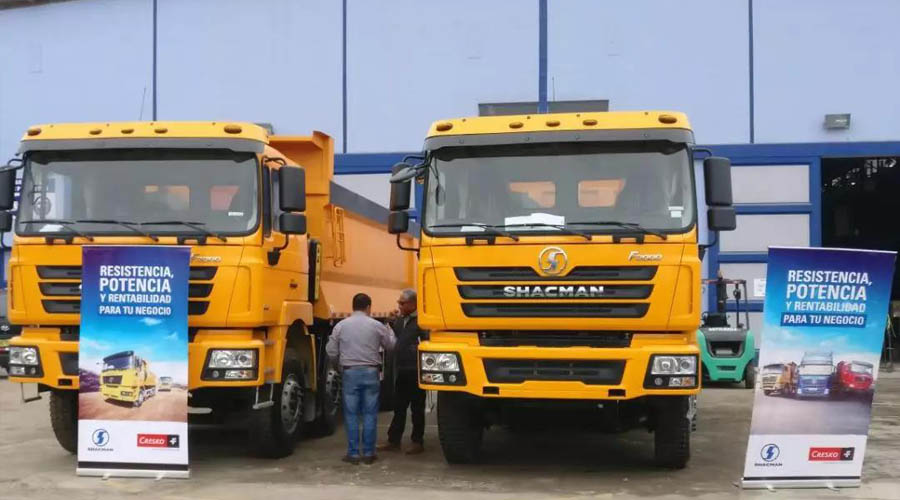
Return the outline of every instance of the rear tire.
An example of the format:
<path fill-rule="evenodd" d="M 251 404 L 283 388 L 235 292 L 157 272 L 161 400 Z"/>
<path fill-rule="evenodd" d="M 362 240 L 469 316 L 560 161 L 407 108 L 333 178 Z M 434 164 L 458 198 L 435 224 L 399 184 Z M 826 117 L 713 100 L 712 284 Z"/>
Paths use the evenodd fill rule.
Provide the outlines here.
<path fill-rule="evenodd" d="M 318 377 L 316 400 L 317 400 L 317 417 L 313 424 L 312 434 L 319 437 L 328 436 L 334 434 L 338 421 L 340 409 L 342 405 L 341 380 L 340 372 L 331 365 L 330 359 L 326 356 L 322 361 L 322 369 Z"/>
<path fill-rule="evenodd" d="M 282 374 L 282 382 L 274 385 L 273 406 L 257 410 L 251 410 L 251 416 L 249 420 L 249 436 L 251 449 L 255 455 L 267 458 L 282 458 L 292 454 L 302 432 L 303 426 L 303 399 L 305 395 L 303 372 L 296 352 L 290 347 L 285 350 Z M 267 396 L 267 387 L 263 386 L 259 390 Z"/>
<path fill-rule="evenodd" d="M 681 469 L 686 466 L 690 458 L 690 445 L 691 421 L 688 415 L 690 408 L 690 396 L 674 396 L 672 397 L 660 397 L 656 399 L 654 436 L 655 442 L 655 462 L 657 466 L 672 469 Z"/>
<path fill-rule="evenodd" d="M 62 448 L 73 454 L 77 453 L 78 415 L 78 391 L 68 391 L 52 390 L 50 396 L 50 414 L 51 424 L 55 437 Z"/>
<path fill-rule="evenodd" d="M 482 412 L 474 397 L 464 393 L 441 391 L 438 393 L 437 414 L 439 439 L 445 459 L 449 464 L 466 464 L 475 463 L 480 459 L 484 428 Z"/>
<path fill-rule="evenodd" d="M 756 374 L 756 370 L 752 365 L 748 363 L 745 369 L 744 374 L 744 388 L 749 389 L 755 389 Z"/>

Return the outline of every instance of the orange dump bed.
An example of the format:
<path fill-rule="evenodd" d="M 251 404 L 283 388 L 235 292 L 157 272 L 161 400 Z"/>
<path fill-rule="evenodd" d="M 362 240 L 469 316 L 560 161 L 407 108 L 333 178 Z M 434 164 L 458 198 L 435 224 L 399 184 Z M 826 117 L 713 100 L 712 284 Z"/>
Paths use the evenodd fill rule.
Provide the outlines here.
<path fill-rule="evenodd" d="M 397 307 L 396 301 L 401 291 L 415 286 L 415 256 L 413 252 L 401 250 L 397 245 L 395 236 L 388 234 L 386 224 L 389 212 L 386 208 L 333 182 L 334 170 L 333 141 L 329 136 L 316 132 L 311 136 L 270 136 L 269 145 L 306 171 L 308 234 L 322 243 L 322 262 L 319 297 L 314 303 L 314 315 L 320 319 L 340 318 L 350 315 L 352 298 L 356 293 L 367 293 L 373 299 L 372 316 L 385 317 Z M 415 238 L 411 234 L 402 236 L 403 246 L 412 246 Z"/>

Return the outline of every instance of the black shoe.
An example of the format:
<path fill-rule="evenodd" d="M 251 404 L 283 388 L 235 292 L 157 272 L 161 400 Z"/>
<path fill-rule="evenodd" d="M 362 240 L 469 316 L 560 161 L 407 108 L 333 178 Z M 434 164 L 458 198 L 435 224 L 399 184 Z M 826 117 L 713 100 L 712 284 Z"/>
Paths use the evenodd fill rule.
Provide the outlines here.
<path fill-rule="evenodd" d="M 372 455 L 370 456 L 366 456 L 362 457 L 362 463 L 366 465 L 370 465 L 374 463 L 378 459 L 377 455 Z"/>
<path fill-rule="evenodd" d="M 360 461 L 360 457 L 356 456 L 345 455 L 341 460 L 346 463 L 352 464 L 355 465 L 359 465 Z"/>

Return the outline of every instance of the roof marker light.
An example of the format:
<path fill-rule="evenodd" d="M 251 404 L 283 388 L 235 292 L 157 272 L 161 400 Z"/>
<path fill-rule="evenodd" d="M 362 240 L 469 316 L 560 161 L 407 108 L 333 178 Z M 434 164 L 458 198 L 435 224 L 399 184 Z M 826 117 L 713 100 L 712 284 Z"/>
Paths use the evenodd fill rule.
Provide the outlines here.
<path fill-rule="evenodd" d="M 89 133 L 92 135 L 98 135 L 103 131 L 99 128 L 94 128 L 89 131 Z"/>
<path fill-rule="evenodd" d="M 547 119 L 546 124 L 548 127 L 556 127 L 560 125 L 560 121 L 558 120 L 548 120 Z"/>
<path fill-rule="evenodd" d="M 224 130 L 226 133 L 233 134 L 237 134 L 242 132 L 242 128 L 238 125 L 233 124 L 229 124 L 224 126 Z"/>
<path fill-rule="evenodd" d="M 130 134 L 134 132 L 134 129 L 132 128 L 123 128 L 121 131 L 121 133 L 126 134 Z"/>
<path fill-rule="evenodd" d="M 677 122 L 677 118 L 674 116 L 666 114 L 661 114 L 663 115 L 659 115 L 658 119 L 661 123 L 668 124 L 673 124 Z"/>
<path fill-rule="evenodd" d="M 169 130 L 165 127 L 158 127 L 154 129 L 154 132 L 160 134 L 166 133 Z"/>
<path fill-rule="evenodd" d="M 581 123 L 586 126 L 596 126 L 598 122 L 596 119 L 586 119 Z"/>
<path fill-rule="evenodd" d="M 519 121 L 514 121 L 516 122 L 510 122 L 509 124 L 509 128 L 514 129 L 518 129 L 523 127 L 523 123 Z"/>
<path fill-rule="evenodd" d="M 39 127 L 32 127 L 28 129 L 27 130 L 27 135 L 30 136 L 36 136 L 40 134 L 41 132 L 41 128 Z"/>
<path fill-rule="evenodd" d="M 447 131 L 452 129 L 453 125 L 452 123 L 448 122 L 444 122 L 437 124 L 436 129 L 437 131 L 442 132 Z"/>

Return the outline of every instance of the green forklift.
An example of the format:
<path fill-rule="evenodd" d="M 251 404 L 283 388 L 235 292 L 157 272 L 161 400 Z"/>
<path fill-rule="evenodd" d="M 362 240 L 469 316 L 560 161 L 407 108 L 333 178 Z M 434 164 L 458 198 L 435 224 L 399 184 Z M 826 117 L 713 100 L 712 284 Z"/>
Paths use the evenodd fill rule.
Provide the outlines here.
<path fill-rule="evenodd" d="M 719 382 L 742 383 L 745 388 L 754 389 L 756 380 L 756 349 L 755 340 L 750 328 L 749 307 L 747 297 L 746 279 L 725 279 L 721 276 L 717 279 L 708 279 L 703 282 L 710 287 L 715 286 L 717 298 L 716 312 L 704 313 L 697 337 L 701 352 L 703 382 Z M 729 317 L 728 308 L 728 286 L 731 286 L 734 306 L 733 317 Z"/>

